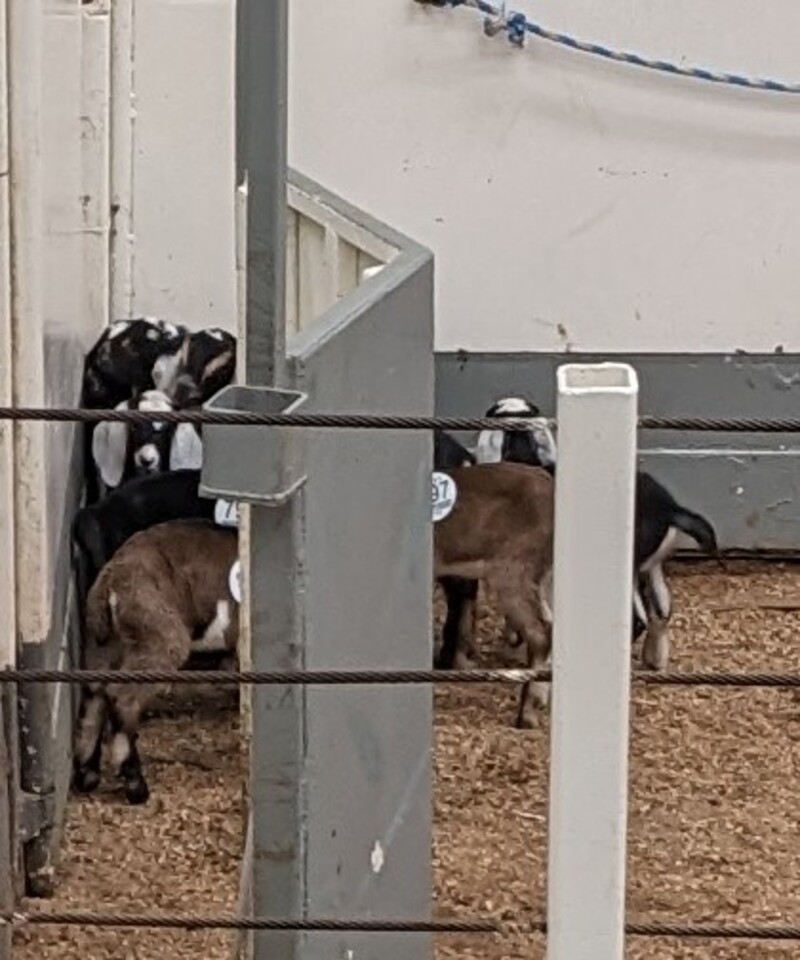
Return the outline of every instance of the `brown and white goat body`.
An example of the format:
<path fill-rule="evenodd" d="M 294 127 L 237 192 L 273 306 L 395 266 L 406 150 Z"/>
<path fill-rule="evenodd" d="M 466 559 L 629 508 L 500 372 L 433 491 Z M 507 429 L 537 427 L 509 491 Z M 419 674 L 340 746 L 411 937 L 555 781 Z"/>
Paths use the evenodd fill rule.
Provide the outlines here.
<path fill-rule="evenodd" d="M 181 670 L 194 650 L 222 646 L 231 662 L 235 660 L 238 631 L 238 604 L 229 591 L 229 574 L 238 554 L 238 532 L 203 519 L 166 521 L 132 535 L 104 566 L 88 594 L 86 609 L 85 659 L 87 669 L 124 670 Z M 141 716 L 149 701 L 161 691 L 159 685 L 92 683 L 83 689 L 74 745 L 73 786 L 81 792 L 90 792 L 99 785 L 102 737 L 107 721 L 112 734 L 111 754 L 115 772 L 123 779 L 129 803 L 142 803 L 150 796 L 136 746 Z"/>
<path fill-rule="evenodd" d="M 540 670 L 548 660 L 551 647 L 552 612 L 550 595 L 552 578 L 554 518 L 554 482 L 545 469 L 514 463 L 503 462 L 445 470 L 456 484 L 457 496 L 452 512 L 434 525 L 434 574 L 437 580 L 447 577 L 484 581 L 494 592 L 498 611 L 517 632 L 527 652 L 528 667 Z M 517 727 L 532 727 L 534 720 L 533 707 L 547 705 L 548 686 L 540 683 L 525 683 L 522 689 L 517 720 Z M 469 611 L 458 626 L 456 661 L 473 645 L 474 631 L 474 603 L 465 605 Z"/>

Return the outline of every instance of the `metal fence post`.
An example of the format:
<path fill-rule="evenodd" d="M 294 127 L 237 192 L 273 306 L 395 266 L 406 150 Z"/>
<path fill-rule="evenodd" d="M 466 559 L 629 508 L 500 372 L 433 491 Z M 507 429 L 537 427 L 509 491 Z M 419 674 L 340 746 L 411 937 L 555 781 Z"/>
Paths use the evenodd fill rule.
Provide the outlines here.
<path fill-rule="evenodd" d="M 245 383 L 250 386 L 286 386 L 285 314 L 286 161 L 288 0 L 238 0 L 236 27 L 237 171 L 239 183 L 246 183 Z M 251 846 L 244 869 L 252 869 L 252 905 L 257 916 L 301 916 L 304 901 L 301 796 L 305 710 L 303 689 L 259 687 L 252 691 L 252 741 L 250 762 Z M 302 511 L 294 496 L 281 506 L 251 506 L 245 572 L 249 569 L 248 602 L 251 617 L 252 667 L 257 670 L 301 668 L 304 660 L 300 632 L 299 570 L 297 562 L 298 526 Z M 252 941 L 255 960 L 289 960 L 296 957 L 300 938 L 295 934 L 256 933 Z"/>
<path fill-rule="evenodd" d="M 548 960 L 623 960 L 624 950 L 629 707 L 637 402 L 638 384 L 634 368 L 621 363 L 566 364 L 557 369 L 559 458 L 557 475 L 554 586 L 554 625 L 548 889 Z"/>

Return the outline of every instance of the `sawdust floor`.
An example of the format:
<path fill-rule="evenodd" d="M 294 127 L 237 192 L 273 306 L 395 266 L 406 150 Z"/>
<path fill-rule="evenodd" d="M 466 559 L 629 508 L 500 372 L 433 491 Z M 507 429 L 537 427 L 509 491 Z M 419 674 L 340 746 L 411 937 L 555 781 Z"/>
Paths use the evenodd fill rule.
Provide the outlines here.
<path fill-rule="evenodd" d="M 31 902 L 32 909 L 143 912 L 163 911 L 232 914 L 238 894 L 238 870 L 243 844 L 243 760 L 240 747 L 238 710 L 222 692 L 202 698 L 194 692 L 201 688 L 183 688 L 190 692 L 183 705 L 189 709 L 150 720 L 143 725 L 140 747 L 152 798 L 143 806 L 129 807 L 112 776 L 105 777 L 96 793 L 87 798 L 71 796 L 55 897 Z M 194 958 L 228 959 L 232 933 L 225 931 L 164 931 L 141 929 L 116 930 L 87 927 L 32 927 L 15 932 L 13 960 L 150 960 Z"/>
<path fill-rule="evenodd" d="M 788 691 L 635 688 L 633 708 L 628 905 L 630 920 L 800 920 L 800 785 L 800 698 Z M 128 808 L 111 786 L 90 799 L 71 800 L 57 897 L 35 905 L 54 909 L 187 910 L 228 913 L 234 909 L 242 843 L 241 760 L 236 712 L 208 705 L 198 714 L 160 718 L 147 724 L 141 740 L 154 797 L 144 808 Z M 449 688 L 436 691 L 436 820 L 435 867 L 439 913 L 530 919 L 541 916 L 544 905 L 548 724 L 527 733 L 512 729 L 517 692 L 497 687 Z M 774 598 L 800 598 L 800 566 L 738 563 L 724 576 L 711 566 L 676 566 L 672 572 L 676 610 L 672 627 L 672 666 L 682 669 L 800 669 L 800 613 L 746 608 Z M 227 959 L 230 933 L 37 928 L 17 932 L 13 960 L 154 960 L 161 957 Z M 630 939 L 627 954 L 630 960 L 787 960 L 798 957 L 799 944 Z M 543 944 L 523 939 L 438 936 L 437 959 L 513 960 L 543 956 Z M 500 663 L 492 644 L 498 621 L 482 610 L 481 634 L 486 664 Z"/>
<path fill-rule="evenodd" d="M 632 721 L 628 915 L 630 921 L 800 921 L 800 697 L 787 690 L 721 690 L 636 687 L 633 694 Z M 437 691 L 437 826 L 435 852 L 440 908 L 447 904 L 463 914 L 539 918 L 545 906 L 548 722 L 532 732 L 513 731 L 517 691 L 494 688 L 449 688 Z M 710 565 L 673 566 L 672 667 L 676 669 L 797 671 L 800 667 L 800 612 L 742 609 L 768 600 L 795 599 L 800 608 L 800 565 L 731 563 L 726 576 Z M 727 942 L 629 938 L 626 955 L 631 960 L 786 960 L 800 956 L 799 943 Z M 532 952 L 530 940 L 489 937 L 438 937 L 437 958 L 512 960 L 544 957 L 542 941 Z M 487 660 L 498 622 L 484 614 L 481 625 Z"/>

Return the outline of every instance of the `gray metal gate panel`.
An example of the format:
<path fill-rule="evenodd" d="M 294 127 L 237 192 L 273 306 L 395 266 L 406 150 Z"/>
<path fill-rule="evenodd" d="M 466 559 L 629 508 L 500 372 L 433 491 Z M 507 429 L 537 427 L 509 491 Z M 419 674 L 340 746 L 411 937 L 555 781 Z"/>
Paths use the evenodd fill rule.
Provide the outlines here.
<path fill-rule="evenodd" d="M 432 444 L 429 432 L 347 431 L 316 431 L 308 441 L 308 483 L 304 495 L 304 604 L 306 669 L 347 668 L 397 669 L 428 668 L 431 662 L 431 586 L 430 479 Z M 308 916 L 424 918 L 430 909 L 432 692 L 426 686 L 307 688 L 306 872 Z M 290 344 L 290 361 L 295 387 L 309 393 L 309 411 L 429 414 L 433 410 L 434 384 L 432 347 L 433 265 L 429 253 L 404 243 L 407 249 L 380 273 Z M 309 937 L 303 958 L 349 957 L 409 960 L 430 956 L 430 940 L 426 935 L 326 934 Z"/>

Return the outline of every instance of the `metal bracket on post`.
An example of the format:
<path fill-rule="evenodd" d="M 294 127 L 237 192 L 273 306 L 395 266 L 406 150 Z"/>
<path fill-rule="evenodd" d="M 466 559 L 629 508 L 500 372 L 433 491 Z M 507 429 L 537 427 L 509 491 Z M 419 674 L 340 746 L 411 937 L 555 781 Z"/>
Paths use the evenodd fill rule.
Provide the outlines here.
<path fill-rule="evenodd" d="M 566 364 L 557 368 L 559 449 L 555 504 L 553 685 L 551 732 L 550 831 L 548 846 L 548 960 L 624 960 L 630 673 L 630 645 L 633 598 L 633 554 L 638 380 L 634 369 L 625 363 Z"/>
<path fill-rule="evenodd" d="M 224 498 L 252 503 L 261 506 L 281 506 L 294 496 L 306 481 L 304 431 L 291 427 L 249 426 L 227 426 L 208 424 L 204 426 L 204 452 L 200 488 L 200 496 Z M 307 393 L 284 389 L 235 385 L 224 388 L 204 405 L 204 409 L 217 412 L 277 414 L 297 412 L 307 399 Z"/>

